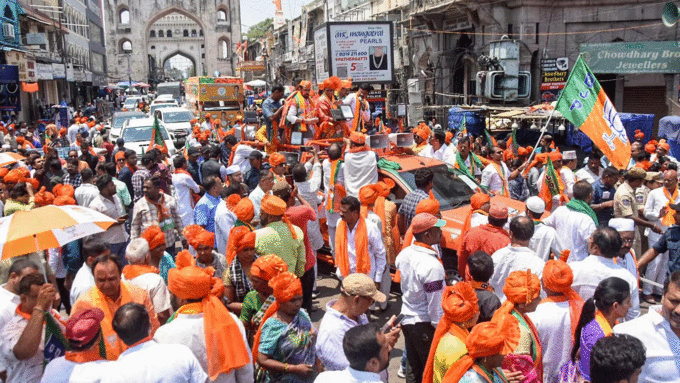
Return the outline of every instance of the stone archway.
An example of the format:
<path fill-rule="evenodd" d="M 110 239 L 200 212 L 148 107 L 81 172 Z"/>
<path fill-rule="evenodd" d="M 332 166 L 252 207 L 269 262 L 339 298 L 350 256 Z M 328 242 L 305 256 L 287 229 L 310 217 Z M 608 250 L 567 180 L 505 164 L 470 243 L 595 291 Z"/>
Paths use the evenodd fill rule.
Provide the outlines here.
<path fill-rule="evenodd" d="M 190 54 L 179 50 L 177 50 L 168 54 L 162 59 L 161 63 L 163 68 L 165 69 L 166 75 L 169 73 L 169 69 L 173 69 L 172 60 L 177 57 L 183 58 L 191 62 L 191 67 L 193 70 L 193 72 L 185 69 L 188 69 L 180 64 L 176 69 L 187 74 L 187 77 L 195 76 L 198 68 L 196 58 Z M 175 80 L 179 80 L 179 78 L 172 78 Z"/>

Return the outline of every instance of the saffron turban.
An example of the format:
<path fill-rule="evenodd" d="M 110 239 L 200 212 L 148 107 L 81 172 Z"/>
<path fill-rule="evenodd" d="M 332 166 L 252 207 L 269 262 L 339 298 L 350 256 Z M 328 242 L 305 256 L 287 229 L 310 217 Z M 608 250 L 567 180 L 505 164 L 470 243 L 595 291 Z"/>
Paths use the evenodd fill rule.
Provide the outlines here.
<path fill-rule="evenodd" d="M 116 153 L 114 157 L 115 157 L 115 160 L 125 159 L 125 151 L 120 151 Z"/>
<path fill-rule="evenodd" d="M 41 207 L 46 206 L 52 204 L 55 198 L 53 194 L 49 192 L 47 192 L 45 187 L 44 186 L 35 194 L 34 198 L 35 204 L 36 204 Z"/>
<path fill-rule="evenodd" d="M 529 153 L 526 148 L 523 147 L 519 147 L 518 150 L 518 155 L 521 156 L 525 156 L 529 154 Z"/>
<path fill-rule="evenodd" d="M 352 80 L 353 79 L 349 78 L 346 80 L 342 81 L 341 88 L 345 88 L 348 89 L 352 88 Z"/>
<path fill-rule="evenodd" d="M 233 227 L 229 235 L 229 246 L 226 252 L 227 264 L 231 264 L 231 263 L 238 253 L 246 249 L 255 248 L 256 234 L 245 226 Z"/>
<path fill-rule="evenodd" d="M 266 195 L 261 202 L 261 210 L 267 214 L 275 216 L 283 216 L 287 208 L 287 204 L 280 198 L 276 196 L 270 195 Z"/>
<path fill-rule="evenodd" d="M 54 198 L 53 204 L 57 206 L 74 205 L 76 205 L 76 200 L 73 198 L 69 196 L 59 196 Z"/>
<path fill-rule="evenodd" d="M 479 312 L 478 303 L 478 299 L 473 287 L 468 282 L 459 282 L 452 286 L 446 287 L 442 296 L 442 305 L 445 315 L 449 318 L 451 322 L 466 322 L 472 319 Z"/>
<path fill-rule="evenodd" d="M 573 337 L 574 336 L 584 302 L 577 292 L 571 287 L 574 278 L 573 273 L 570 267 L 564 260 L 550 260 L 545 264 L 542 276 L 545 288 L 555 292 L 562 293 L 569 303 L 570 311 L 571 332 Z M 554 298 L 550 296 L 548 299 Z"/>
<path fill-rule="evenodd" d="M 16 136 L 16 141 L 18 145 L 22 145 L 26 142 L 25 141 L 24 137 L 20 136 L 18 136 L 17 138 Z"/>
<path fill-rule="evenodd" d="M 356 144 L 361 145 L 365 145 L 366 139 L 366 135 L 362 133 L 354 131 L 352 131 L 349 137 L 350 141 Z"/>
<path fill-rule="evenodd" d="M 477 210 L 481 209 L 482 206 L 487 203 L 490 203 L 490 195 L 483 193 L 475 193 L 471 198 L 470 200 L 471 206 L 473 210 Z"/>
<path fill-rule="evenodd" d="M 447 131 L 445 135 L 445 143 L 447 144 L 451 144 L 454 136 L 453 132 Z"/>
<path fill-rule="evenodd" d="M 219 298 L 223 294 L 224 286 L 221 279 L 213 277 L 213 269 L 196 267 L 192 255 L 186 250 L 177 254 L 177 267 L 170 269 L 168 273 L 168 290 L 180 298 L 190 300 L 201 300 L 205 330 L 204 331 L 209 374 L 212 381 L 220 375 L 242 367 L 250 363 L 247 348 L 242 339 L 238 325 Z"/>
<path fill-rule="evenodd" d="M 661 143 L 660 142 L 659 147 L 662 148 L 667 152 L 671 151 L 670 150 L 670 145 L 668 143 L 664 142 L 665 143 Z"/>
<path fill-rule="evenodd" d="M 242 199 L 234 206 L 232 210 L 233 212 L 239 220 L 245 223 L 250 223 L 254 217 L 254 206 L 251 200 L 247 197 Z"/>
<path fill-rule="evenodd" d="M 382 187 L 382 189 L 380 193 L 381 196 L 386 198 L 390 196 L 391 189 L 395 187 L 395 182 L 389 178 L 384 178 L 381 182 L 377 183 Z"/>
<path fill-rule="evenodd" d="M 29 178 L 24 180 L 24 182 L 32 184 L 33 190 L 38 190 L 40 187 L 40 183 L 37 179 L 33 178 Z"/>
<path fill-rule="evenodd" d="M 273 294 L 278 302 L 285 302 L 289 301 L 298 295 L 302 294 L 301 282 L 293 273 L 286 271 L 274 276 L 268 283 L 273 290 Z"/>
<path fill-rule="evenodd" d="M 0 167 L 0 178 L 4 178 L 9 172 L 9 169 L 8 169 L 4 167 Z"/>
<path fill-rule="evenodd" d="M 421 123 L 421 124 L 414 128 L 412 133 L 418 135 L 421 139 L 426 140 L 428 139 L 431 133 L 431 131 L 429 127 Z"/>
<path fill-rule="evenodd" d="M 273 167 L 277 166 L 286 162 L 285 158 L 286 157 L 281 154 L 277 152 L 273 153 L 269 156 L 269 162 L 272 167 Z"/>
<path fill-rule="evenodd" d="M 183 234 L 191 246 L 196 249 L 201 245 L 209 247 L 214 247 L 215 237 L 214 233 L 210 232 L 202 227 L 196 224 L 187 226 L 183 231 Z"/>
<path fill-rule="evenodd" d="M 146 229 L 141 233 L 141 237 L 145 239 L 148 243 L 150 251 L 154 249 L 161 245 L 165 245 L 165 235 L 161 229 L 159 225 L 152 225 Z"/>
<path fill-rule="evenodd" d="M 40 191 L 35 194 L 34 198 L 35 204 L 41 207 L 46 206 L 52 204 L 55 198 L 53 194 L 49 192 L 47 192 L 45 187 L 43 186 L 40 190 Z"/>
<path fill-rule="evenodd" d="M 312 83 L 309 81 L 304 80 L 300 82 L 300 87 L 303 89 L 307 90 L 311 90 L 312 86 Z"/>
<path fill-rule="evenodd" d="M 70 197 L 74 197 L 74 193 L 75 191 L 72 185 L 65 184 L 58 184 L 53 187 L 52 191 L 56 198 L 57 197 L 65 196 Z"/>
<path fill-rule="evenodd" d="M 382 187 L 377 184 L 373 184 L 361 187 L 359 191 L 359 199 L 362 205 L 366 206 L 369 205 L 373 205 L 379 196 L 382 191 Z"/>
<path fill-rule="evenodd" d="M 421 200 L 416 207 L 416 215 L 422 213 L 428 213 L 434 215 L 440 212 L 440 204 L 438 200 L 431 198 Z"/>
<path fill-rule="evenodd" d="M 655 145 L 654 145 L 650 143 L 646 144 L 644 148 L 647 153 L 652 154 L 654 153 L 656 149 Z"/>
<path fill-rule="evenodd" d="M 270 280 L 277 275 L 283 272 L 287 272 L 287 265 L 279 256 L 272 254 L 267 255 L 263 256 L 256 259 L 251 267 L 251 274 L 266 281 Z"/>
<path fill-rule="evenodd" d="M 4 176 L 4 181 L 5 183 L 16 184 L 21 182 L 25 182 L 25 177 L 23 173 L 18 169 L 14 169 L 10 171 L 9 171 L 7 175 Z"/>
<path fill-rule="evenodd" d="M 241 201 L 241 196 L 238 194 L 232 194 L 227 197 L 225 202 L 228 209 L 233 212 L 234 207 Z"/>
<path fill-rule="evenodd" d="M 513 271 L 506 279 L 503 291 L 508 301 L 512 302 L 514 304 L 527 304 L 538 298 L 541 288 L 541 283 L 538 277 L 529 270 L 523 271 Z"/>
<path fill-rule="evenodd" d="M 646 136 L 645 135 L 640 129 L 636 129 L 635 131 L 634 138 L 638 139 L 642 139 Z"/>
<path fill-rule="evenodd" d="M 559 161 L 563 159 L 562 156 L 562 154 L 556 151 L 554 151 L 549 153 L 549 157 L 553 162 L 555 161 Z"/>

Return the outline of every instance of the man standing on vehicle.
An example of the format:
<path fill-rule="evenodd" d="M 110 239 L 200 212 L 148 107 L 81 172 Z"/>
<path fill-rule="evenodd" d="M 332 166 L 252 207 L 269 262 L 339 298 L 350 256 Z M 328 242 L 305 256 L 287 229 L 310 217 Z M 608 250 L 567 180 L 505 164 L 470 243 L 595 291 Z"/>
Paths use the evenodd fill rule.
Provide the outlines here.
<path fill-rule="evenodd" d="M 267 139 L 270 143 L 273 139 L 274 135 L 278 135 L 278 131 L 274 131 L 274 127 L 278 128 L 278 122 L 280 119 L 282 110 L 282 106 L 280 101 L 283 97 L 284 93 L 284 89 L 283 85 L 277 84 L 273 86 L 271 94 L 262 104 L 262 111 L 265 122 L 267 135 Z"/>
<path fill-rule="evenodd" d="M 204 122 L 201 125 L 201 131 L 203 131 L 212 132 L 211 115 L 206 113 Z"/>
<path fill-rule="evenodd" d="M 301 90 L 293 97 L 287 101 L 284 107 L 283 113 L 286 117 L 281 121 L 283 126 L 287 127 L 287 135 L 291 132 L 294 127 L 302 133 L 310 131 L 313 136 L 318 118 L 314 117 L 315 111 L 315 105 L 310 96 L 312 85 L 308 80 L 300 82 Z M 284 138 L 284 141 L 290 141 L 290 136 Z"/>
<path fill-rule="evenodd" d="M 351 121 L 350 131 L 354 132 L 355 131 L 366 133 L 368 124 L 370 120 L 370 107 L 367 98 L 369 94 L 373 89 L 373 88 L 369 83 L 361 84 L 357 92 L 349 95 L 343 100 L 343 104 L 351 106 L 353 117 Z"/>

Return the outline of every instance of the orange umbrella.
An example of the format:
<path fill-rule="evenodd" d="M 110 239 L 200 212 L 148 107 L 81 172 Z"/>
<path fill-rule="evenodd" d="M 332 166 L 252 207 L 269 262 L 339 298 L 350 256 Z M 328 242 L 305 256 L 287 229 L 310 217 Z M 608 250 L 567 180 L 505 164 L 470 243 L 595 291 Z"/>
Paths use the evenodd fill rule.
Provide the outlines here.
<path fill-rule="evenodd" d="M 116 221 L 105 215 L 91 209 L 80 206 L 63 206 L 49 205 L 28 211 L 19 211 L 7 217 L 0 219 L 0 259 L 5 259 L 47 249 L 63 246 L 69 242 L 95 234 L 103 232 L 116 222 Z"/>

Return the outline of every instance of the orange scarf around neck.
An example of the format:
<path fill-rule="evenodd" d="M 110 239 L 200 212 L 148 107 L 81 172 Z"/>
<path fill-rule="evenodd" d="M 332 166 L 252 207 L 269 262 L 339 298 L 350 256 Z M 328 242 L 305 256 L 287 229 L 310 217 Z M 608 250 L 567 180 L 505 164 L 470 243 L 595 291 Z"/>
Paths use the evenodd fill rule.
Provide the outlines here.
<path fill-rule="evenodd" d="M 675 224 L 674 214 L 674 210 L 670 208 L 670 204 L 675 202 L 678 197 L 678 190 L 677 186 L 672 196 L 666 188 L 667 187 L 663 187 L 664 194 L 668 200 L 666 207 L 667 211 L 665 216 L 662 219 L 661 223 L 666 226 L 670 226 Z"/>
<path fill-rule="evenodd" d="M 112 326 L 112 323 L 115 312 L 111 310 L 108 302 L 110 299 L 105 296 L 99 289 L 95 287 L 92 294 L 92 306 L 101 309 L 104 313 L 104 318 L 101 322 L 101 328 L 105 343 L 107 360 L 117 360 L 120 354 L 128 348 L 118 337 Z M 119 297 L 121 305 L 132 302 L 132 297 L 127 287 L 126 283 L 120 282 L 120 295 Z"/>
<path fill-rule="evenodd" d="M 509 187 L 507 177 L 503 168 L 502 165 L 500 165 L 495 162 L 491 162 L 498 174 L 501 179 L 502 182 L 501 195 L 506 197 L 510 197 L 509 192 Z"/>
<path fill-rule="evenodd" d="M 360 217 L 355 226 L 355 243 L 356 265 L 356 273 L 368 274 L 371 269 L 371 264 L 368 249 L 368 242 L 366 222 L 363 217 Z M 339 220 L 337 228 L 335 245 L 336 257 L 336 261 L 343 277 L 350 275 L 350 265 L 348 251 L 348 228 L 345 220 Z"/>
<path fill-rule="evenodd" d="M 159 226 L 166 219 L 170 217 L 170 214 L 167 208 L 165 207 L 164 202 L 165 202 L 163 193 L 161 193 L 158 202 L 155 202 L 146 197 L 144 197 L 147 201 L 150 204 L 155 206 L 157 210 L 158 220 Z"/>
<path fill-rule="evenodd" d="M 160 273 L 159 269 L 155 267 L 150 265 L 135 264 L 133 265 L 127 265 L 123 268 L 122 273 L 126 280 L 130 281 L 138 276 L 149 273 L 159 274 Z"/>
<path fill-rule="evenodd" d="M 76 363 L 82 364 L 83 363 L 101 360 L 103 360 L 98 350 L 98 347 L 83 351 L 66 351 L 64 356 L 66 360 Z"/>

